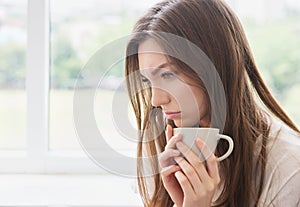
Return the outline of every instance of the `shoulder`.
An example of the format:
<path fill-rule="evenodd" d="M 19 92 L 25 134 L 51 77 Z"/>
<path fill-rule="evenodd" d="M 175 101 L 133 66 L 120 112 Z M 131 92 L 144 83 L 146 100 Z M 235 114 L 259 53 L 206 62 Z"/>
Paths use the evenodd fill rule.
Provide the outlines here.
<path fill-rule="evenodd" d="M 288 127 L 280 122 L 277 121 L 272 124 L 270 134 L 269 141 L 267 145 L 267 157 L 265 178 L 265 182 L 262 197 L 269 204 L 275 204 L 275 206 L 296 206 L 300 205 L 300 196 L 299 192 L 300 186 L 300 135 L 292 130 Z"/>
<path fill-rule="evenodd" d="M 270 133 L 268 141 L 266 148 L 267 148 L 267 164 L 274 165 L 280 168 L 279 164 L 284 166 L 294 164 L 296 168 L 300 168 L 300 134 L 294 131 L 287 126 L 281 122 L 277 121 L 273 121 L 272 125 L 271 126 Z"/>
<path fill-rule="evenodd" d="M 273 120 L 271 127 L 268 142 L 266 147 L 267 149 L 267 169 L 271 175 L 276 172 L 283 174 L 286 178 L 287 174 L 291 174 L 295 171 L 300 171 L 300 134 L 294 131 L 287 126 L 281 122 Z"/>

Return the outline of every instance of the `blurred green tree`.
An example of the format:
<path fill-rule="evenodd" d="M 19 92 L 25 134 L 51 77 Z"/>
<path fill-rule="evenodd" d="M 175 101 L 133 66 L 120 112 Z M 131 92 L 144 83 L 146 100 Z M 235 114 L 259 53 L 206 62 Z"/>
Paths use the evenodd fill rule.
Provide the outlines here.
<path fill-rule="evenodd" d="M 19 87 L 24 87 L 25 83 L 25 73 L 26 61 L 25 63 L 26 56 L 26 52 L 25 45 L 22 45 L 11 42 L 5 42 L 7 43 L 2 43 L 0 46 L 0 84 L 1 88 L 5 88 L 12 87 L 12 88 Z"/>
<path fill-rule="evenodd" d="M 275 20 L 263 23 L 256 23 L 248 20 L 245 25 L 247 34 L 249 37 L 250 44 L 253 50 L 255 58 L 260 69 L 269 86 L 275 93 L 279 99 L 285 99 L 287 90 L 295 85 L 300 85 L 300 48 L 299 50 L 300 42 L 300 36 L 299 17 L 295 16 L 291 16 L 280 20 Z"/>
<path fill-rule="evenodd" d="M 72 88 L 79 73 L 82 66 L 77 54 L 72 45 L 68 39 L 62 35 L 58 35 L 51 45 L 52 45 L 51 60 L 51 87 L 56 88 Z"/>

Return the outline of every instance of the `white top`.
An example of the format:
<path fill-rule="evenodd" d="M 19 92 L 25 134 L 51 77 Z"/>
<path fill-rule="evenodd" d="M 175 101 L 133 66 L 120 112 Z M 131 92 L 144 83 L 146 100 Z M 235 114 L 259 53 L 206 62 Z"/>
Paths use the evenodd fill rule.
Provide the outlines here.
<path fill-rule="evenodd" d="M 266 166 L 265 178 L 265 182 L 261 196 L 259 206 L 294 207 L 300 207 L 300 136 L 284 124 L 276 120 L 272 120 L 269 143 L 267 145 L 267 150 L 268 154 Z"/>

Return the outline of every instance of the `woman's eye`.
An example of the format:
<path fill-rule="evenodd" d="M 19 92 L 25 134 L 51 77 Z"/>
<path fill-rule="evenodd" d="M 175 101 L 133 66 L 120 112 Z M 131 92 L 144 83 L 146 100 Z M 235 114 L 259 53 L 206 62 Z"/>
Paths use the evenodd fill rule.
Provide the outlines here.
<path fill-rule="evenodd" d="M 141 79 L 142 82 L 145 83 L 149 84 L 150 82 L 148 79 L 142 76 Z"/>
<path fill-rule="evenodd" d="M 166 73 L 162 73 L 161 76 L 163 79 L 169 79 L 174 77 L 174 73 L 170 72 L 164 72 Z"/>

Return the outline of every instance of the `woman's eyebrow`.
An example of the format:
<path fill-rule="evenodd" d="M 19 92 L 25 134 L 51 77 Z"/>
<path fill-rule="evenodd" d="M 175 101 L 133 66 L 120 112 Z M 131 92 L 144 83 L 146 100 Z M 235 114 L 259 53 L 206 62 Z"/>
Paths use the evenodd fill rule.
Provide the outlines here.
<path fill-rule="evenodd" d="M 151 72 L 152 76 L 155 76 L 159 71 L 167 66 L 173 65 L 171 63 L 167 62 L 165 63 L 163 63 L 158 66 Z"/>

